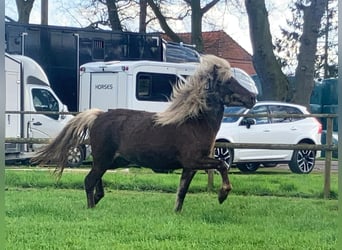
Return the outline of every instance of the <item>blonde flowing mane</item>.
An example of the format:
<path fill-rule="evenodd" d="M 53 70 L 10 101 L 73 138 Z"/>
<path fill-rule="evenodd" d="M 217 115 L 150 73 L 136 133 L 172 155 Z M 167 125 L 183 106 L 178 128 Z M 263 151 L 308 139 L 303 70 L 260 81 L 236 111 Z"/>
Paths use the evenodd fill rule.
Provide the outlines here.
<path fill-rule="evenodd" d="M 173 93 L 171 97 L 171 104 L 165 111 L 157 113 L 155 116 L 155 123 L 162 126 L 172 124 L 180 125 L 188 119 L 197 117 L 202 111 L 207 110 L 206 98 L 208 86 L 214 79 L 214 67 L 216 67 L 217 80 L 223 82 L 231 78 L 231 71 L 230 64 L 224 59 L 211 55 L 204 55 L 199 66 L 193 75 L 187 78 L 186 82 L 179 82 L 173 86 Z"/>

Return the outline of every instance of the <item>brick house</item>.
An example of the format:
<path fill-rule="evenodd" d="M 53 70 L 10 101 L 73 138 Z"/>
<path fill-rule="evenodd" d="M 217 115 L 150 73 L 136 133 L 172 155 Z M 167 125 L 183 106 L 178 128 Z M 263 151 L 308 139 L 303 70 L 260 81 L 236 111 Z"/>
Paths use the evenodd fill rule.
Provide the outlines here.
<path fill-rule="evenodd" d="M 234 67 L 240 68 L 247 72 L 247 73 L 251 75 L 256 73 L 253 64 L 251 55 L 234 40 L 226 33 L 222 30 L 217 31 L 202 32 L 203 42 L 204 40 L 204 54 L 213 54 L 223 58 L 230 62 L 231 66 Z M 191 43 L 191 33 L 181 33 L 177 35 L 179 35 L 184 43 Z M 167 37 L 163 37 L 168 41 Z"/>

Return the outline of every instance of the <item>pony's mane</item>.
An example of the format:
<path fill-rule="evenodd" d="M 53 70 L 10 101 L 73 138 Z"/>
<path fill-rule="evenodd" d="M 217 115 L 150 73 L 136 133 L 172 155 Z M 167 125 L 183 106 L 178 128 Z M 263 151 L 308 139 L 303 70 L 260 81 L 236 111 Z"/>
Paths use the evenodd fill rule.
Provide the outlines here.
<path fill-rule="evenodd" d="M 230 64 L 224 59 L 211 55 L 203 55 L 200 64 L 193 75 L 187 78 L 185 82 L 181 82 L 181 81 L 174 85 L 171 100 L 171 105 L 163 112 L 156 113 L 155 118 L 155 124 L 162 125 L 174 124 L 178 125 L 184 123 L 187 119 L 196 118 L 203 111 L 207 109 L 207 105 L 206 101 L 208 86 L 214 79 L 214 77 L 219 81 L 227 81 L 231 76 L 231 71 Z M 215 70 L 217 75 L 214 76 Z"/>

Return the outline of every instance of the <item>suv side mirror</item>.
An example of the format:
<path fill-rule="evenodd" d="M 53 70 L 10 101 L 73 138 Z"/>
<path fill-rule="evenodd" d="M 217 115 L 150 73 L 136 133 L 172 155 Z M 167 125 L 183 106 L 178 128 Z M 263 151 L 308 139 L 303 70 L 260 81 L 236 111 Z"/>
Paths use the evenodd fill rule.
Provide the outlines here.
<path fill-rule="evenodd" d="M 247 130 L 248 129 L 252 126 L 250 125 L 254 125 L 256 124 L 256 120 L 252 118 L 245 118 L 241 121 L 240 125 L 245 126 L 246 126 Z"/>

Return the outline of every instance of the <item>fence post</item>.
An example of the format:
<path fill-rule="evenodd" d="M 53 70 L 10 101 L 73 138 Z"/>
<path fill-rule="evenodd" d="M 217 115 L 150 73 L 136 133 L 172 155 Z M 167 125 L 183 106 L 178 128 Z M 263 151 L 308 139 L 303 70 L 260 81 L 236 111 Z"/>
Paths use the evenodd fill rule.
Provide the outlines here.
<path fill-rule="evenodd" d="M 208 184 L 207 188 L 208 192 L 209 192 L 213 191 L 214 181 L 214 170 L 212 169 L 210 169 L 206 172 L 208 172 Z"/>
<path fill-rule="evenodd" d="M 324 198 L 326 199 L 330 198 L 330 194 L 331 180 L 330 176 L 331 174 L 332 151 L 330 149 L 325 151 L 325 162 L 324 181 Z M 330 117 L 328 117 L 327 120 L 326 145 L 331 146 L 332 144 L 332 139 L 333 123 L 333 119 Z"/>

